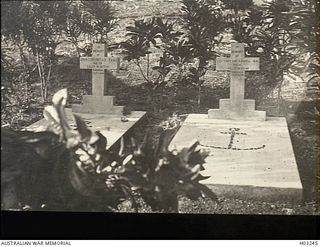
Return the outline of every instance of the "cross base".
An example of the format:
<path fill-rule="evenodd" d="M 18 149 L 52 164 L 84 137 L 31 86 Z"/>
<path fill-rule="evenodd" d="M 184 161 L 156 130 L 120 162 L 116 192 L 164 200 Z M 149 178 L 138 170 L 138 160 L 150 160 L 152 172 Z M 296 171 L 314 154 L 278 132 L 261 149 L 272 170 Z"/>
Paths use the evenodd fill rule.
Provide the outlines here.
<path fill-rule="evenodd" d="M 113 105 L 114 101 L 114 96 L 102 96 L 84 95 L 83 98 L 83 104 L 73 104 L 72 106 L 72 110 L 73 112 L 84 113 L 103 114 L 122 115 L 124 106 L 115 106 Z"/>
<path fill-rule="evenodd" d="M 255 108 L 255 101 L 253 100 L 247 99 L 243 100 L 239 103 L 235 104 L 232 105 L 230 99 L 220 99 L 219 104 L 220 108 L 218 109 L 209 109 L 208 114 L 208 118 L 213 119 L 221 119 L 242 120 L 246 120 L 265 121 L 266 119 L 266 112 L 264 111 L 256 111 Z"/>

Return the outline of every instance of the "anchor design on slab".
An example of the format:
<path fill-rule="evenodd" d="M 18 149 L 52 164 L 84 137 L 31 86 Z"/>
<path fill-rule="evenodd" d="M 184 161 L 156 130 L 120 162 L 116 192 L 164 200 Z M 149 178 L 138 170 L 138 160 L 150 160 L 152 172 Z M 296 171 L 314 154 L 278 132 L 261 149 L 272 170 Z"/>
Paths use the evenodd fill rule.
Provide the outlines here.
<path fill-rule="evenodd" d="M 201 144 L 200 142 L 200 146 L 217 149 L 222 149 L 239 150 L 257 150 L 262 149 L 266 147 L 266 145 L 264 145 L 256 147 L 242 148 L 238 148 L 233 146 L 234 138 L 237 135 L 247 135 L 247 133 L 243 132 L 239 132 L 240 130 L 240 128 L 229 128 L 229 131 L 223 132 L 219 132 L 222 134 L 230 134 L 230 139 L 229 143 L 227 147 L 210 145 Z"/>

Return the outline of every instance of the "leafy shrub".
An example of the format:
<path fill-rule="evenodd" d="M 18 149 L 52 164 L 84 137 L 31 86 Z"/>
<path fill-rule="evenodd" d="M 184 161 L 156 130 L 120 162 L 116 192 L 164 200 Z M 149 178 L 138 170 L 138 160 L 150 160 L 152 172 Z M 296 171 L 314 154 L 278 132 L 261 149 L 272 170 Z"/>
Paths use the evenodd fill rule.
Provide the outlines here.
<path fill-rule="evenodd" d="M 110 1 L 81 1 L 83 14 L 90 20 L 91 30 L 90 34 L 94 41 L 98 43 L 108 43 L 108 33 L 114 29 L 117 24 L 117 20 L 115 17 L 115 12 L 111 5 Z"/>
<path fill-rule="evenodd" d="M 303 57 L 307 56 L 306 60 L 302 61 L 299 61 L 304 70 L 307 74 L 306 79 L 308 84 L 307 85 L 311 87 L 316 86 L 320 92 L 320 47 L 319 43 L 320 35 L 320 21 L 319 17 L 320 13 L 320 5 L 319 1 L 311 0 L 307 1 L 303 1 L 293 7 L 293 13 L 292 18 L 294 22 L 294 28 L 298 30 L 295 34 L 295 43 L 297 43 L 299 50 L 299 54 Z M 313 98 L 319 99 L 319 93 Z"/>
<path fill-rule="evenodd" d="M 158 87 L 167 83 L 166 77 L 171 69 L 171 65 L 173 62 L 172 58 L 178 59 L 177 55 L 182 55 L 177 53 L 177 50 L 174 50 L 174 46 L 178 41 L 178 39 L 181 33 L 173 30 L 173 24 L 167 21 L 165 22 L 160 18 L 153 18 L 149 19 L 145 19 L 135 21 L 134 26 L 128 26 L 126 36 L 130 37 L 126 41 L 121 43 L 121 46 L 125 55 L 124 59 L 128 61 L 132 61 L 137 65 L 144 80 L 148 83 L 155 89 Z M 160 50 L 160 54 L 158 58 L 158 66 L 152 66 L 152 69 L 157 72 L 158 76 L 152 78 L 150 71 L 151 70 L 150 55 L 153 49 L 157 49 Z M 146 58 L 145 70 L 142 65 L 142 58 Z"/>
<path fill-rule="evenodd" d="M 150 19 L 144 19 L 135 21 L 134 25 L 127 27 L 127 33 L 128 39 L 121 44 L 125 60 L 133 62 L 138 68 L 146 83 L 146 87 L 149 92 L 147 100 L 148 105 L 149 104 L 155 109 L 162 106 L 161 100 L 159 103 L 155 101 L 156 94 L 166 86 L 181 82 L 184 78 L 187 63 L 192 59 L 192 55 L 187 43 L 183 38 L 181 32 L 175 31 L 173 23 L 155 17 Z M 151 61 L 150 56 L 152 52 L 156 58 L 155 62 Z"/>
<path fill-rule="evenodd" d="M 253 0 L 222 0 L 227 9 L 232 9 L 235 13 L 237 15 L 239 10 L 246 10 L 253 5 Z"/>
<path fill-rule="evenodd" d="M 246 50 L 250 56 L 255 56 L 260 57 L 260 71 L 248 79 L 249 97 L 253 97 L 257 100 L 267 97 L 274 89 L 277 89 L 279 103 L 281 98 L 281 92 L 284 76 L 292 73 L 292 65 L 297 58 L 292 41 L 294 34 L 293 23 L 288 13 L 291 8 L 287 1 L 271 1 L 261 8 L 254 6 L 240 19 L 236 19 L 233 24 L 233 34 L 235 39 L 239 42 L 247 44 Z"/>
<path fill-rule="evenodd" d="M 53 66 L 56 65 L 58 58 L 56 51 L 57 46 L 63 42 L 65 38 L 76 46 L 79 56 L 82 51 L 88 52 L 87 42 L 84 47 L 80 47 L 85 35 L 89 36 L 89 40 L 97 42 L 102 42 L 106 43 L 108 38 L 107 35 L 116 26 L 116 21 L 112 7 L 108 1 L 18 1 L 12 2 L 7 1 L 1 3 L 2 9 L 1 23 L 2 35 L 2 39 L 9 41 L 19 49 L 21 60 L 26 72 L 30 69 L 26 63 L 24 55 L 25 51 L 32 53 L 35 58 L 40 85 L 40 90 L 43 102 L 47 99 L 52 73 Z"/>
<path fill-rule="evenodd" d="M 8 209 L 27 204 L 37 211 L 46 205 L 47 209 L 62 210 L 106 210 L 110 207 L 116 207 L 122 200 L 129 199 L 133 201 L 133 205 L 138 211 L 138 206 L 135 199 L 136 195 L 142 197 L 146 203 L 156 210 L 162 210 L 166 212 L 178 212 L 178 195 L 183 194 L 194 200 L 205 195 L 217 201 L 215 194 L 198 182 L 207 178 L 198 173 L 205 168 L 203 166 L 207 153 L 202 150 L 196 150 L 199 143 L 195 142 L 189 147 L 179 151 L 174 148 L 168 148 L 170 137 L 164 132 L 156 146 L 151 145 L 147 137 L 141 145 L 137 145 L 133 138 L 128 142 L 122 139 L 119 151 L 105 151 L 107 139 L 98 132 L 91 132 L 81 118 L 75 115 L 77 130 L 72 130 L 68 125 L 64 108 L 66 104 L 66 90 L 61 90 L 53 98 L 53 105 L 45 108 L 44 115 L 50 125 L 50 130 L 42 132 L 15 132 L 5 129 L 1 129 L 4 140 L 0 145 L 3 151 L 1 171 L 2 197 L 3 208 Z"/>
<path fill-rule="evenodd" d="M 204 82 L 203 76 L 204 76 L 207 70 L 208 61 L 215 57 L 214 47 L 222 41 L 221 31 L 224 31 L 225 26 L 224 19 L 222 15 L 222 7 L 216 3 L 213 3 L 209 1 L 193 0 L 182 0 L 182 20 L 184 24 L 185 36 L 189 45 L 192 54 L 195 59 L 194 64 L 189 70 L 187 81 L 195 85 L 198 89 L 198 104 L 200 107 L 201 99 L 201 89 Z"/>
<path fill-rule="evenodd" d="M 134 62 L 138 67 L 141 74 L 145 81 L 155 89 L 160 86 L 167 85 L 169 81 L 176 83 L 187 83 L 195 86 L 199 89 L 198 102 L 200 105 L 200 98 L 201 88 L 204 82 L 202 78 L 205 74 L 207 69 L 208 61 L 214 58 L 215 53 L 213 52 L 215 45 L 221 41 L 220 33 L 224 30 L 224 25 L 221 6 L 217 4 L 211 4 L 207 1 L 193 0 L 186 0 L 181 3 L 182 19 L 181 21 L 183 28 L 182 32 L 174 30 L 174 25 L 168 21 L 164 21 L 160 18 L 155 18 L 135 21 L 134 25 L 127 27 L 127 36 L 130 38 L 121 44 L 126 60 Z M 152 77 L 150 71 L 150 54 L 156 50 L 160 50 L 160 54 L 157 59 L 158 65 L 152 67 L 153 71 L 157 71 L 158 76 Z M 145 65 L 144 67 L 142 61 L 145 57 Z"/>

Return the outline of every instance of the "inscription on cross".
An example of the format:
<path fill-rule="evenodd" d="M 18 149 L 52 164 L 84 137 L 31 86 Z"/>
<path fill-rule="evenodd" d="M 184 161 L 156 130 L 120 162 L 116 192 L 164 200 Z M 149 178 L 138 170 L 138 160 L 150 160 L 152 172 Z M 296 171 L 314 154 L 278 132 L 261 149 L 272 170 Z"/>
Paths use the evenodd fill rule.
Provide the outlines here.
<path fill-rule="evenodd" d="M 115 57 L 107 57 L 107 50 L 105 44 L 100 44 L 94 43 L 92 51 L 92 57 L 80 57 L 80 69 L 92 69 L 92 95 L 99 95 L 103 96 L 105 91 L 105 85 L 107 84 L 105 72 L 106 69 L 113 70 L 117 70 L 119 67 L 119 58 Z"/>
<path fill-rule="evenodd" d="M 231 58 L 224 58 L 218 57 L 216 61 L 216 70 L 219 71 L 223 70 L 227 70 L 231 71 L 230 90 L 230 100 L 232 105 L 236 106 L 243 103 L 245 92 L 245 71 L 259 71 L 259 57 L 244 57 L 244 44 L 235 43 L 231 45 Z"/>
<path fill-rule="evenodd" d="M 216 71 L 230 71 L 230 99 L 220 99 L 220 109 L 210 109 L 208 113 L 209 118 L 233 119 L 254 120 L 265 120 L 265 112 L 261 111 L 255 111 L 255 101 L 253 100 L 244 99 L 245 93 L 245 71 L 259 71 L 259 57 L 245 57 L 244 45 L 240 43 L 232 43 L 231 46 L 231 54 L 230 58 L 223 58 L 219 57 L 216 61 Z"/>
<path fill-rule="evenodd" d="M 107 57 L 107 49 L 105 44 L 99 44 L 97 43 L 93 44 L 92 57 L 80 57 L 80 69 L 92 69 L 92 95 L 83 95 L 83 105 L 76 104 L 71 107 L 74 112 L 87 113 L 91 113 L 120 114 L 124 108 L 121 106 L 113 106 L 114 96 L 104 96 L 105 86 L 108 85 L 106 70 L 119 70 L 120 59 L 117 57 Z"/>

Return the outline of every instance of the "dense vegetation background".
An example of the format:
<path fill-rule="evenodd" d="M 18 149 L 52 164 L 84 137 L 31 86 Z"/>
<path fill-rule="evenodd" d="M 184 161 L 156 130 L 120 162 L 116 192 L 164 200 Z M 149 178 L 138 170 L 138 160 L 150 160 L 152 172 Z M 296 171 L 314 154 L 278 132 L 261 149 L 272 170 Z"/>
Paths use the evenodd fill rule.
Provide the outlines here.
<path fill-rule="evenodd" d="M 120 72 L 112 75 L 106 93 L 116 96 L 117 104 L 126 106 L 128 110 L 143 110 L 148 112 L 149 123 L 141 127 L 143 131 L 150 130 L 153 135 L 153 142 L 157 141 L 163 129 L 160 124 L 174 114 L 183 118 L 184 114 L 193 113 L 206 113 L 209 108 L 218 108 L 218 99 L 228 97 L 229 85 L 227 72 L 215 72 L 215 57 L 228 55 L 231 40 L 245 43 L 247 56 L 259 56 L 261 62 L 260 71 L 246 74 L 246 97 L 256 99 L 259 109 L 265 109 L 270 116 L 283 116 L 287 118 L 290 132 L 308 205 L 303 208 L 284 205 L 280 206 L 256 202 L 246 209 L 242 206 L 240 212 L 257 213 L 264 211 L 270 213 L 312 213 L 316 204 L 315 198 L 319 198 L 319 110 L 318 106 L 319 90 L 319 2 L 315 0 L 298 1 L 290 0 L 277 0 L 257 5 L 252 1 L 220 0 L 184 0 L 177 1 L 1 1 L 1 123 L 2 127 L 20 130 L 41 118 L 44 106 L 51 102 L 52 95 L 59 89 L 67 87 L 69 91 L 69 103 L 80 103 L 83 94 L 91 94 L 91 72 L 79 70 L 79 56 L 90 56 L 93 42 L 107 43 L 111 53 L 122 57 Z M 226 199 L 220 209 L 209 203 L 187 206 L 186 211 L 199 212 L 238 212 L 238 205 L 251 205 L 238 199 Z"/>

